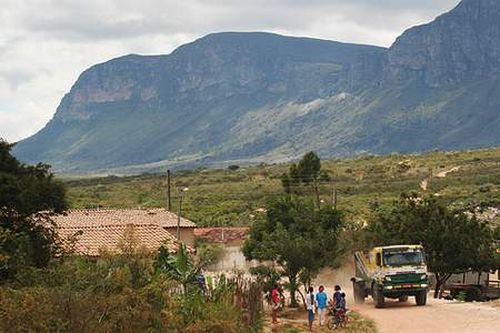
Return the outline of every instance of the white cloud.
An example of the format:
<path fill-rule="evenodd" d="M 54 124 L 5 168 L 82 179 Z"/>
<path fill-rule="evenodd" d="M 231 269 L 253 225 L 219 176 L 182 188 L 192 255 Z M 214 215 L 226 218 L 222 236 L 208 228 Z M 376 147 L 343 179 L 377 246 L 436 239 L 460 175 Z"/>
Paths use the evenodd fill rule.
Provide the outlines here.
<path fill-rule="evenodd" d="M 83 70 L 96 63 L 129 53 L 150 54 L 161 54 L 168 53 L 178 46 L 208 33 L 220 31 L 270 31 L 284 34 L 306 36 L 350 42 L 388 46 L 405 28 L 429 21 L 437 15 L 454 7 L 459 0 L 249 0 L 245 1 L 223 0 L 85 0 L 2 0 L 0 11 L 0 137 L 13 141 L 26 137 L 41 129 L 54 113 L 60 100 Z"/>

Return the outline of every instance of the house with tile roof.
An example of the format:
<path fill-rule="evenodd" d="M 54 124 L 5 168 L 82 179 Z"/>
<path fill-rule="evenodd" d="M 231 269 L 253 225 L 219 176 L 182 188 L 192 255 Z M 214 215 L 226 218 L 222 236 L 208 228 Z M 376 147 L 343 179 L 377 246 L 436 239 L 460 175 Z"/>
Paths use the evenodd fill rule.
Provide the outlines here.
<path fill-rule="evenodd" d="M 75 253 L 92 256 L 97 256 L 104 251 L 114 253 L 122 252 L 122 248 L 127 243 L 133 242 L 138 247 L 148 251 L 156 251 L 162 244 L 167 246 L 171 252 L 176 252 L 181 241 L 190 246 L 194 241 L 194 231 L 196 224 L 181 217 L 179 227 L 177 215 L 163 209 L 92 209 L 88 210 L 69 210 L 65 214 L 56 216 L 53 219 L 57 227 L 58 233 L 66 244 L 70 244 Z M 180 238 L 176 239 L 178 231 Z"/>

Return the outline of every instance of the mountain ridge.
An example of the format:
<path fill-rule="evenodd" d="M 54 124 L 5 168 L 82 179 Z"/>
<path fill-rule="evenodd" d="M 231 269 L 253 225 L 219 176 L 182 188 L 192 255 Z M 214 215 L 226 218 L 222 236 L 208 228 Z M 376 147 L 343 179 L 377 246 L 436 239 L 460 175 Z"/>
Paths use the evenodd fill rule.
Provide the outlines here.
<path fill-rule="evenodd" d="M 399 37 L 389 49 L 388 56 L 389 65 L 387 69 L 392 76 L 397 76 L 399 67 L 404 67 L 403 73 L 413 75 L 400 78 L 399 82 L 423 75 L 426 84 L 433 87 L 460 82 L 464 80 L 490 74 L 493 68 L 497 74 L 500 69 L 500 44 L 498 40 L 500 29 L 498 22 L 500 15 L 500 2 L 493 0 L 466 0 L 461 2 L 451 11 L 438 16 L 433 22 L 408 29 Z M 414 50 L 417 46 L 419 51 L 409 55 L 408 50 Z"/>
<path fill-rule="evenodd" d="M 435 149 L 462 149 L 500 145 L 500 136 L 494 128 L 500 124 L 498 112 L 500 84 L 496 74 L 500 67 L 500 42 L 495 39 L 500 33 L 500 4 L 491 0 L 464 0 L 451 11 L 438 17 L 433 22 L 406 30 L 389 49 L 378 47 L 258 32 L 230 32 L 211 34 L 179 47 L 168 55 L 143 56 L 127 55 L 93 66 L 82 73 L 58 108 L 52 120 L 40 132 L 16 145 L 14 153 L 25 162 L 48 161 L 60 172 L 90 172 L 98 170 L 155 170 L 164 166 L 193 167 L 238 162 L 270 162 L 291 160 L 312 149 L 327 157 L 343 156 L 364 153 L 418 152 Z M 485 37 L 475 40 L 471 36 L 483 31 Z M 475 24 L 483 19 L 489 24 Z"/>

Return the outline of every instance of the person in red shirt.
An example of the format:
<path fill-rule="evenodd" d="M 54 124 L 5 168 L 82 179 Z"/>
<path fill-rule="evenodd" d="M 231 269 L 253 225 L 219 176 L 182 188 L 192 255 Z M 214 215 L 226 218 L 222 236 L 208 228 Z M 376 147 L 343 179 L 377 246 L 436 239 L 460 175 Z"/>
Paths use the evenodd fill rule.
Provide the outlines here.
<path fill-rule="evenodd" d="M 274 324 L 278 324 L 278 319 L 277 321 L 278 316 L 279 308 L 280 310 L 281 300 L 280 294 L 277 283 L 273 287 L 271 291 L 272 311 L 272 323 Z"/>

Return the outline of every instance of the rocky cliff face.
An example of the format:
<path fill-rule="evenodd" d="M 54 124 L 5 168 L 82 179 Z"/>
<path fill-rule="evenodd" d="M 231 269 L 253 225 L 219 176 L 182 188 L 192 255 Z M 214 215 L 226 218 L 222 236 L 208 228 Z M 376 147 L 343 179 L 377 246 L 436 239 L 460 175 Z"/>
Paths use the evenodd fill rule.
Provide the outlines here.
<path fill-rule="evenodd" d="M 177 90 L 182 95 L 176 99 L 181 99 L 183 94 L 190 92 L 198 96 L 203 96 L 206 90 L 209 98 L 226 97 L 237 94 L 253 94 L 257 92 L 295 99 L 303 99 L 308 100 L 329 95 L 333 92 L 352 88 L 361 85 L 379 73 L 384 49 L 375 47 L 304 38 L 296 38 L 264 33 L 220 33 L 207 36 L 187 45 L 182 46 L 170 56 L 172 65 L 168 70 L 179 78 Z"/>
<path fill-rule="evenodd" d="M 500 1 L 494 0 L 464 0 L 455 9 L 437 18 L 434 22 L 409 29 L 399 37 L 389 50 L 386 68 L 386 79 L 392 82 L 407 82 L 411 80 L 419 80 L 432 87 L 454 84 L 467 80 L 481 79 L 486 76 L 497 75 L 500 71 Z"/>
<path fill-rule="evenodd" d="M 68 94 L 64 96 L 53 119 L 64 122 L 72 120 L 87 120 L 97 114 L 100 109 L 121 103 L 146 103 L 158 96 L 157 85 L 160 76 L 161 68 L 166 64 L 166 56 L 160 56 L 144 57 L 142 56 L 131 55 L 109 61 L 104 64 L 94 66 L 82 73 Z"/>
<path fill-rule="evenodd" d="M 259 95 L 259 99 L 271 98 L 301 100 L 310 100 L 357 88 L 380 73 L 384 49 L 376 47 L 348 44 L 312 39 L 287 37 L 265 33 L 220 33 L 210 35 L 181 47 L 168 56 L 146 56 L 130 55 L 95 66 L 84 72 L 63 100 L 54 117 L 64 121 L 71 119 L 84 120 L 96 115 L 102 108 L 106 109 L 116 104 L 123 108 L 125 103 L 132 104 L 127 109 L 147 109 L 154 108 L 160 111 L 185 103 L 204 103 L 218 101 L 242 95 Z"/>

